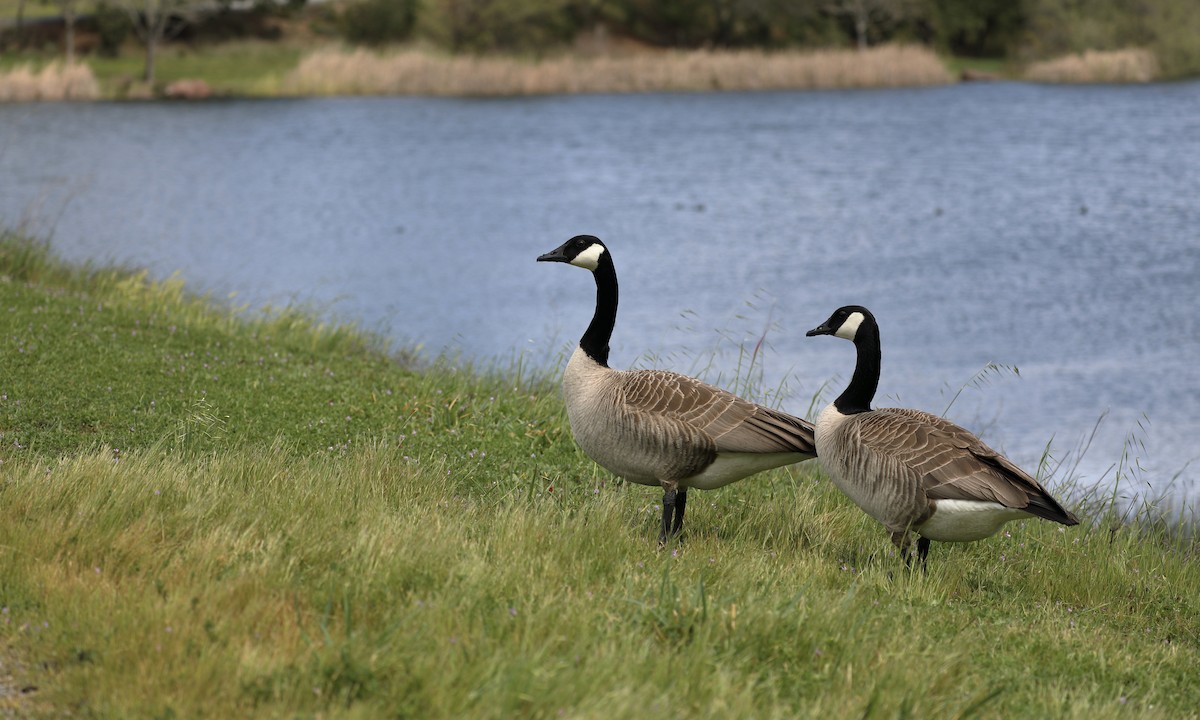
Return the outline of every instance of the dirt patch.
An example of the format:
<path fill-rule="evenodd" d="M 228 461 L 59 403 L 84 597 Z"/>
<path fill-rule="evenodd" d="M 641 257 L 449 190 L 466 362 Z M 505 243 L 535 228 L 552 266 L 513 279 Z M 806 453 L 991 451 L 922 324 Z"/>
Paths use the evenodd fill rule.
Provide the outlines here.
<path fill-rule="evenodd" d="M 23 665 L 15 659 L 8 648 L 0 648 L 0 718 L 18 718 L 28 716 L 33 709 L 33 700 L 37 692 L 37 687 L 22 681 L 26 675 L 23 671 Z"/>

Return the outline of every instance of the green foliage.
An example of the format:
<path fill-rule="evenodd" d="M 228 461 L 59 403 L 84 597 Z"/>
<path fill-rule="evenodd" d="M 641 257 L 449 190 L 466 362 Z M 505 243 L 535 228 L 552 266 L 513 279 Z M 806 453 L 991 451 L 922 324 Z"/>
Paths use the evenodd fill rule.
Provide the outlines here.
<path fill-rule="evenodd" d="M 497 372 L 389 356 L 370 337 L 289 311 L 257 315 L 185 294 L 180 281 L 151 282 L 139 273 L 62 265 L 40 244 L 0 239 L 0 433 L 0 645 L 8 686 L 38 689 L 3 701 L 15 716 L 431 718 L 860 717 L 1181 717 L 1200 707 L 1200 572 L 1198 539 L 1103 508 L 1075 529 L 1030 520 L 970 546 L 935 544 L 928 575 L 906 572 L 883 532 L 806 463 L 692 497 L 686 543 L 656 548 L 658 492 L 616 482 L 574 448 L 554 378 L 515 365 Z"/>
<path fill-rule="evenodd" d="M 563 46 L 570 42 L 579 28 L 569 0 L 429 0 L 423 6 L 420 25 L 422 35 L 455 52 L 480 52 L 503 51 L 535 53 Z"/>
<path fill-rule="evenodd" d="M 1025 50 L 1031 57 L 1049 57 L 1088 50 L 1118 50 L 1127 47 L 1145 47 L 1152 41 L 1144 10 L 1146 3 L 1141 0 L 1025 0 L 1030 4 L 1027 11 L 1028 33 Z M 1159 3 L 1169 3 L 1175 0 L 1154 0 Z"/>
<path fill-rule="evenodd" d="M 294 15 L 296 11 L 283 4 L 277 4 L 270 0 L 255 2 L 250 8 L 239 4 L 236 8 L 231 0 L 219 0 L 219 7 L 210 12 L 195 16 L 180 33 L 177 37 L 190 44 L 203 43 L 215 44 L 249 38 L 268 40 L 278 40 L 282 34 L 279 24 L 280 20 Z"/>
<path fill-rule="evenodd" d="M 305 6 L 303 0 L 282 4 L 262 1 L 250 11 L 231 9 L 228 0 L 221 0 L 211 12 L 186 30 L 188 58 L 174 77 L 203 77 L 219 91 L 270 95 L 279 92 L 279 71 L 274 63 L 261 75 L 231 72 L 212 79 L 207 74 L 222 63 L 208 56 L 225 52 L 196 51 L 195 45 L 234 37 L 282 40 L 278 55 L 292 62 L 311 46 L 339 37 L 352 44 L 379 46 L 416 40 L 456 53 L 505 53 L 541 57 L 576 47 L 588 52 L 627 47 L 629 40 L 661 48 L 728 48 L 811 49 L 854 46 L 859 36 L 869 45 L 916 42 L 973 61 L 1005 60 L 1013 65 L 1091 50 L 1149 49 L 1157 57 L 1163 75 L 1170 78 L 1200 75 L 1200 16 L 1193 0 L 354 0 Z M 137 74 L 124 68 L 133 61 L 116 58 L 130 31 L 128 16 L 108 0 L 100 0 L 92 18 L 81 18 L 81 27 L 93 26 L 100 38 L 96 75 L 107 78 L 109 68 L 120 66 L 120 76 Z M 8 64 L 37 60 L 38 50 L 0 59 Z M 256 58 L 238 57 L 233 63 L 257 72 Z M 0 0 L 0 8 L 6 4 L 15 12 L 14 0 Z"/>
<path fill-rule="evenodd" d="M 731 14 L 728 3 L 708 3 L 703 0 L 677 0 L 669 2 L 657 2 L 653 0 L 620 0 L 615 3 L 625 20 L 629 32 L 635 37 L 657 45 L 673 47 L 695 47 L 730 32 Z"/>
<path fill-rule="evenodd" d="M 91 20 L 95 27 L 99 40 L 98 53 L 105 57 L 116 57 L 119 53 L 121 47 L 133 29 L 127 14 L 118 7 L 103 1 L 98 2 Z"/>
<path fill-rule="evenodd" d="M 1019 50 L 1026 59 L 1039 59 L 1092 50 L 1119 50 L 1127 48 L 1148 48 L 1154 52 L 1164 77 L 1182 77 L 1200 73 L 1200 17 L 1192 0 L 1026 0 L 1027 31 Z"/>
<path fill-rule="evenodd" d="M 1153 39 L 1151 46 L 1157 56 L 1163 75 L 1169 78 L 1192 77 L 1200 75 L 1200 15 L 1194 3 L 1187 0 L 1160 0 L 1149 8 L 1147 24 Z"/>
<path fill-rule="evenodd" d="M 1020 41 L 1027 21 L 1027 5 L 1038 0 L 928 0 L 928 21 L 932 38 L 937 45 L 953 53 L 976 57 L 1000 57 Z"/>
<path fill-rule="evenodd" d="M 624 33 L 653 45 L 684 48 L 707 47 L 783 47 L 804 43 L 820 45 L 839 44 L 836 18 L 827 11 L 829 6 L 813 2 L 791 2 L 783 0 L 674 0 L 667 3 L 650 0 L 611 0 L 606 3 L 609 17 L 613 18 Z"/>
<path fill-rule="evenodd" d="M 371 45 L 382 45 L 407 40 L 411 35 L 415 26 L 419 4 L 418 0 L 356 0 L 343 8 L 339 16 L 339 25 L 343 36 L 348 42 Z"/>

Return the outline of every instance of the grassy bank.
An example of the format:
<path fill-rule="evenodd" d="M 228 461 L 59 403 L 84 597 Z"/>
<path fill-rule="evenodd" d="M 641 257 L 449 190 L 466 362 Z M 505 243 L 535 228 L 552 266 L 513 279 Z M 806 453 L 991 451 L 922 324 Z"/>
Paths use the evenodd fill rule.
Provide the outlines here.
<path fill-rule="evenodd" d="M 156 83 L 164 87 L 177 80 L 201 78 L 221 95 L 246 96 L 277 95 L 283 77 L 293 70 L 307 51 L 297 43 L 243 40 L 226 42 L 211 48 L 193 48 L 185 46 L 168 46 L 161 51 L 156 62 Z M 108 97 L 121 97 L 138 88 L 143 69 L 144 54 L 128 51 L 115 58 L 91 57 L 88 61 Z"/>
<path fill-rule="evenodd" d="M 1162 77 L 1154 54 L 1147 50 L 1088 52 L 1020 66 L 1008 62 L 943 58 L 918 46 L 879 46 L 863 52 L 852 50 L 792 51 L 644 51 L 615 55 L 563 55 L 537 60 L 508 56 L 451 55 L 413 48 L 383 52 L 335 47 L 308 50 L 294 44 L 243 41 L 204 51 L 170 46 L 159 55 L 158 92 L 179 80 L 202 79 L 217 96 L 430 95 L 472 96 L 685 91 L 861 88 L 945 84 L 957 78 L 988 79 L 1019 77 L 1038 82 L 1151 82 Z M 41 100 L 80 100 L 153 96 L 152 90 L 139 81 L 142 56 L 129 52 L 117 58 L 91 58 L 71 68 L 49 58 L 0 60 L 0 101 Z"/>
<path fill-rule="evenodd" d="M 1200 578 L 1194 541 L 1176 539 L 1162 527 L 1115 526 L 1094 508 L 1094 523 L 1069 529 L 1029 521 L 981 544 L 935 547 L 928 577 L 903 572 L 883 532 L 825 482 L 813 463 L 760 476 L 693 500 L 687 543 L 659 552 L 654 544 L 659 493 L 616 483 L 573 448 L 554 379 L 512 368 L 479 371 L 385 356 L 370 338 L 344 327 L 323 327 L 300 313 L 237 314 L 186 294 L 178 282 L 152 283 L 135 274 L 64 267 L 40 247 L 9 239 L 0 245 L 0 609 L 0 712 L 91 717 L 779 717 L 1181 717 L 1200 707 Z"/>
<path fill-rule="evenodd" d="M 161 49 L 157 57 L 156 84 L 160 90 L 178 80 L 199 78 L 208 83 L 219 96 L 274 96 L 279 94 L 283 78 L 296 67 L 305 51 L 299 44 L 248 40 L 226 42 L 218 46 L 194 48 L 183 45 L 169 45 Z M 66 98 L 59 88 L 64 84 L 53 74 L 39 83 L 31 84 L 25 77 L 46 72 L 47 68 L 60 75 L 67 74 L 61 67 L 58 54 L 28 53 L 0 57 L 0 100 L 45 99 L 118 99 L 149 92 L 140 82 L 145 55 L 131 45 L 117 57 L 87 56 L 71 72 L 86 75 L 94 89 L 90 96 L 77 94 Z"/>
<path fill-rule="evenodd" d="M 509 56 L 457 56 L 415 49 L 386 52 L 329 48 L 306 51 L 295 45 L 243 42 L 226 44 L 218 51 L 196 52 L 180 47 L 166 49 L 159 58 L 158 84 L 165 87 L 175 80 L 200 77 L 220 95 L 255 96 L 306 95 L 515 95 L 567 93 L 787 89 L 906 86 L 946 83 L 952 79 L 936 53 L 916 46 L 883 46 L 860 53 L 853 50 L 797 51 L 786 52 L 736 51 L 645 52 L 612 56 L 563 55 L 537 61 Z M 0 100 L 117 98 L 146 93 L 138 80 L 142 58 L 131 52 L 117 58 L 89 58 L 86 64 L 70 70 L 75 75 L 86 74 L 91 94 L 63 93 L 65 71 L 56 66 L 30 63 L 0 71 Z"/>

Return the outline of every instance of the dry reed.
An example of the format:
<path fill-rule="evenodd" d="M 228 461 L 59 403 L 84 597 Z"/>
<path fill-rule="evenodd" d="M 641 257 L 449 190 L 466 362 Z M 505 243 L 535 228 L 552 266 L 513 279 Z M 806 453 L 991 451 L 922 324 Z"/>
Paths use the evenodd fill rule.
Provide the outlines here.
<path fill-rule="evenodd" d="M 89 100 L 98 98 L 100 94 L 99 85 L 89 66 L 82 64 L 70 64 L 64 65 L 56 62 L 47 65 L 37 72 L 28 65 L 18 66 L 7 72 L 0 72 L 0 101 L 73 100 Z"/>
<path fill-rule="evenodd" d="M 1071 83 L 1106 83 L 1151 82 L 1160 76 L 1159 65 L 1153 52 L 1145 49 L 1130 48 L 1116 51 L 1089 51 L 1031 64 L 1025 71 L 1026 79 L 1038 82 Z"/>
<path fill-rule="evenodd" d="M 502 57 L 448 57 L 412 50 L 381 54 L 360 50 L 320 50 L 306 57 L 283 83 L 284 92 L 296 94 L 339 95 L 452 95 L 465 96 L 674 91 L 800 89 L 925 85 L 951 82 L 950 75 L 935 53 L 922 47 L 892 45 L 863 50 L 827 50 L 806 52 L 706 51 L 646 53 L 631 56 L 561 57 L 534 62 Z"/>

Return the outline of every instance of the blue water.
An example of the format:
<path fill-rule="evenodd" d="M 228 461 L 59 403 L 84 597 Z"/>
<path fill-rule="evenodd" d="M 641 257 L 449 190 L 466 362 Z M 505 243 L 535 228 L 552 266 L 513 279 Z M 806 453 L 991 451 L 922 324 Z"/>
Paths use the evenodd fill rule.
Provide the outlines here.
<path fill-rule="evenodd" d="M 849 376 L 854 352 L 847 342 L 803 336 L 842 303 L 865 304 L 881 321 L 884 352 L 879 404 L 900 404 L 941 412 L 964 384 L 948 414 L 1032 470 L 1048 444 L 1083 483 L 1113 481 L 1124 447 L 1130 449 L 1127 490 L 1190 496 L 1197 486 L 1200 419 L 1200 83 L 1062 88 L 1004 82 L 906 90 L 553 97 L 493 100 L 408 98 L 105 104 L 0 105 L 0 222 L 46 236 L 65 257 L 144 265 L 160 278 L 178 270 L 193 289 L 255 305 L 303 302 L 434 354 L 555 364 L 587 325 L 595 295 L 584 271 L 533 260 L 578 232 L 600 235 L 609 244 L 619 271 L 622 304 L 613 345 L 612 364 L 672 367 L 730 386 L 758 338 L 767 340 L 753 367 L 759 388 L 784 391 L 774 401 L 803 414 L 816 394 L 829 401 Z M 1004 371 L 970 382 L 989 362 L 1019 367 L 1020 376 Z M 1078 450 L 1099 423 L 1094 442 L 1080 460 Z"/>

